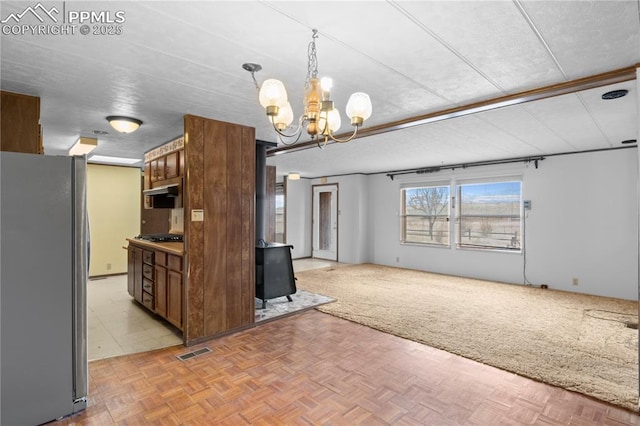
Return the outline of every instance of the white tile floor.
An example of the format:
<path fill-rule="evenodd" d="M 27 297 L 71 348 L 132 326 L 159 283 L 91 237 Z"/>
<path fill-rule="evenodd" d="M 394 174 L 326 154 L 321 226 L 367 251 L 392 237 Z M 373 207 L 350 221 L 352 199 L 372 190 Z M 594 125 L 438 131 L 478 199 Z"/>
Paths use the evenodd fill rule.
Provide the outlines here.
<path fill-rule="evenodd" d="M 297 259 L 293 261 L 294 272 L 300 272 L 306 270 L 323 268 L 324 267 L 346 265 L 334 261 L 312 258 L 304 258 L 302 259 Z"/>
<path fill-rule="evenodd" d="M 88 284 L 87 293 L 88 317 L 88 359 L 92 360 L 145 351 L 182 344 L 182 338 L 173 327 L 159 319 L 134 301 L 127 291 L 127 275 L 119 275 L 101 279 L 91 279 Z"/>
<path fill-rule="evenodd" d="M 88 284 L 87 291 L 88 319 L 88 359 L 92 360 L 152 350 L 182 344 L 182 338 L 179 331 L 150 312 L 134 301 L 127 291 L 127 275 L 119 275 L 100 279 L 91 279 Z M 302 259 L 294 261 L 294 272 L 306 270 L 339 265 L 338 263 L 319 259 Z"/>

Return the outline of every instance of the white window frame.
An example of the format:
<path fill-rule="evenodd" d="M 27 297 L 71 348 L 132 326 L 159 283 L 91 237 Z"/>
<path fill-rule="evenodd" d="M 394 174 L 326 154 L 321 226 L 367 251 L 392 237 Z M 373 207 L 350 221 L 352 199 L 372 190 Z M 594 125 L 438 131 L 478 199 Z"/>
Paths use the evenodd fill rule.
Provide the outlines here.
<path fill-rule="evenodd" d="M 448 248 L 458 250 L 471 250 L 513 253 L 523 253 L 524 235 L 525 226 L 524 221 L 524 180 L 521 174 L 500 176 L 490 175 L 485 177 L 461 178 L 453 176 L 446 180 L 421 181 L 413 180 L 400 185 L 399 236 L 400 245 L 408 245 L 438 248 Z M 518 182 L 520 186 L 518 217 L 519 223 L 519 231 L 505 246 L 475 245 L 461 243 L 460 215 L 461 209 L 460 188 L 465 185 L 500 183 L 508 182 Z M 425 188 L 432 188 L 435 187 L 449 187 L 449 199 L 447 211 L 448 225 L 448 244 L 406 240 L 406 230 L 405 191 L 410 189 Z"/>
<path fill-rule="evenodd" d="M 445 182 L 440 181 L 436 182 L 428 182 L 402 185 L 400 189 L 400 244 L 451 248 L 452 243 L 451 224 L 451 186 L 450 182 Z M 434 241 L 415 241 L 407 239 L 406 220 L 408 216 L 406 212 L 406 191 L 414 189 L 421 189 L 424 188 L 446 188 L 448 192 L 447 197 L 447 201 L 446 214 L 441 214 L 437 215 L 446 218 L 446 230 L 448 241 L 445 243 Z M 429 215 L 424 215 L 422 216 L 426 217 Z"/>
<path fill-rule="evenodd" d="M 524 224 L 523 193 L 523 180 L 521 176 L 508 176 L 504 177 L 477 179 L 466 179 L 456 181 L 454 190 L 455 196 L 455 248 L 462 250 L 501 251 L 518 253 L 522 252 Z M 506 183 L 511 182 L 517 182 L 520 186 L 518 214 L 517 217 L 519 224 L 517 233 L 508 241 L 508 235 L 505 235 L 505 241 L 507 241 L 504 246 L 475 244 L 463 243 L 464 231 L 461 230 L 462 214 L 462 208 L 461 191 L 463 186 L 476 185 Z M 492 215 L 486 215 L 489 217 L 495 217 Z M 489 233 L 492 233 L 490 229 Z"/>

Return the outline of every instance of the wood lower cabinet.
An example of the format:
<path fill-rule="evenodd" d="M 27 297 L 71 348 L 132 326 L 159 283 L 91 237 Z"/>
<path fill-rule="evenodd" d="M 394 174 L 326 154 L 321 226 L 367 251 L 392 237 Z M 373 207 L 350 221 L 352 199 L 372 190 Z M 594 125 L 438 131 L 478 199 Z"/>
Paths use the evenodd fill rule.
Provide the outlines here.
<path fill-rule="evenodd" d="M 155 279 L 156 277 L 155 312 L 164 318 L 179 329 L 182 329 L 183 324 L 182 313 L 182 295 L 183 291 L 182 278 L 182 256 L 156 251 Z"/>
<path fill-rule="evenodd" d="M 129 245 L 128 248 L 128 280 L 127 284 L 128 292 L 136 301 L 142 303 L 143 273 L 143 254 L 144 250 L 140 247 Z"/>
<path fill-rule="evenodd" d="M 142 255 L 143 260 L 142 269 L 142 287 L 139 302 L 149 309 L 154 311 L 154 289 L 155 285 L 154 268 L 154 252 L 149 250 L 143 250 Z"/>
<path fill-rule="evenodd" d="M 159 315 L 165 318 L 167 317 L 167 267 L 166 269 L 168 253 L 160 251 L 156 251 L 155 258 L 156 293 L 155 296 L 156 301 L 155 308 L 155 312 Z"/>
<path fill-rule="evenodd" d="M 182 272 L 180 272 L 169 270 L 167 277 L 168 290 L 167 295 L 167 320 L 177 327 L 182 329 Z"/>
<path fill-rule="evenodd" d="M 157 265 L 155 267 L 156 281 L 155 308 L 155 312 L 159 315 L 166 318 L 167 316 L 167 272 L 166 267 Z"/>
<path fill-rule="evenodd" d="M 183 325 L 182 305 L 183 301 L 183 288 L 182 271 L 183 257 L 178 255 L 159 250 L 150 250 L 148 246 L 140 247 L 130 242 L 128 249 L 129 260 L 128 265 L 128 290 L 134 299 L 181 330 Z"/>

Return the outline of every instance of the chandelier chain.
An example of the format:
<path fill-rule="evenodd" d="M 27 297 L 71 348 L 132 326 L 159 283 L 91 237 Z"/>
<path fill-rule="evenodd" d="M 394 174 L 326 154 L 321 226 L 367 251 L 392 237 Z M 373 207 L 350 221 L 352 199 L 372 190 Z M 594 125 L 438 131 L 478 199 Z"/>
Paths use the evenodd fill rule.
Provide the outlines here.
<path fill-rule="evenodd" d="M 305 87 L 308 86 L 309 82 L 311 78 L 317 78 L 318 72 L 318 66 L 317 51 L 315 42 L 318 37 L 318 30 L 313 29 L 312 39 L 308 46 L 308 70 L 307 77 L 305 83 Z"/>
<path fill-rule="evenodd" d="M 260 86 L 257 81 L 255 75 L 255 71 L 251 71 L 251 76 L 252 78 L 257 91 L 259 92 L 260 90 Z"/>

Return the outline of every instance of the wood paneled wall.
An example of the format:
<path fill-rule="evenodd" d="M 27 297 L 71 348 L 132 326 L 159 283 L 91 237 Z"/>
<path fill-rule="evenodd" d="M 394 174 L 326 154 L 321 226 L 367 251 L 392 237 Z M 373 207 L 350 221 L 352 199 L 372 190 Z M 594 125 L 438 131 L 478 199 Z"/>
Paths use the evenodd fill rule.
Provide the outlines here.
<path fill-rule="evenodd" d="M 253 128 L 187 115 L 185 119 L 185 165 L 186 169 L 184 187 L 185 239 L 185 280 L 186 285 L 184 338 L 186 345 L 235 329 L 254 323 L 255 265 L 255 132 Z M 192 221 L 192 211 L 203 209 L 204 221 Z"/>
<path fill-rule="evenodd" d="M 276 242 L 276 199 L 276 166 L 266 166 L 266 211 L 265 232 L 266 236 L 265 237 L 267 242 Z"/>
<path fill-rule="evenodd" d="M 39 123 L 40 119 L 40 98 L 36 97 L 2 91 L 0 94 L 1 99 L 0 114 L 0 150 L 5 151 L 39 154 L 43 154 L 41 132 Z"/>
<path fill-rule="evenodd" d="M 144 234 L 165 233 L 169 232 L 171 225 L 171 209 L 160 209 L 158 208 L 154 209 L 145 207 L 145 197 L 141 191 L 140 200 L 141 205 L 140 209 L 141 213 L 140 228 L 140 234 Z M 141 176 L 141 188 L 145 188 L 145 177 Z"/>

